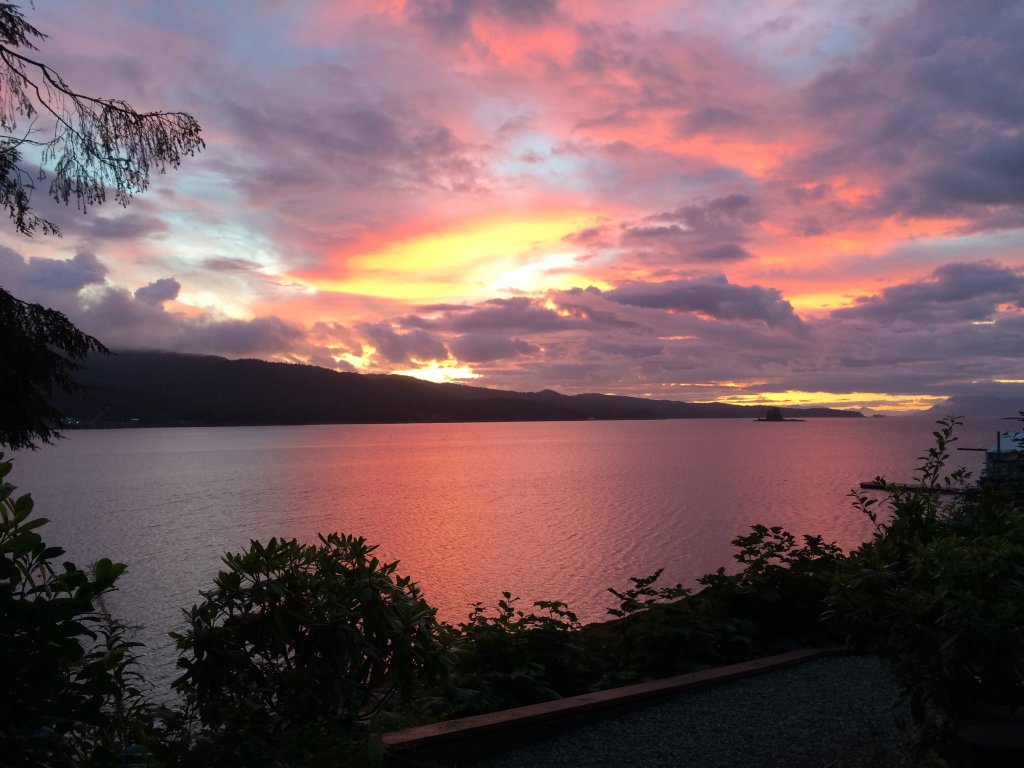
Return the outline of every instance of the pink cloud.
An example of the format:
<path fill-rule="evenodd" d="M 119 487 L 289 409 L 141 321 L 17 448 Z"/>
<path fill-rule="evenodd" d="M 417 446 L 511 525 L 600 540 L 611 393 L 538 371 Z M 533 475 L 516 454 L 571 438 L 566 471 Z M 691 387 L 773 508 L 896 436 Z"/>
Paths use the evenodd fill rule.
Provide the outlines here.
<path fill-rule="evenodd" d="M 147 343 L 258 350 L 269 356 L 350 365 L 372 346 L 379 352 L 362 363 L 384 371 L 401 358 L 476 362 L 486 383 L 633 390 L 642 382 L 766 381 L 793 386 L 838 385 L 843 373 L 864 385 L 942 389 L 905 341 L 912 338 L 934 355 L 926 363 L 991 377 L 1020 378 L 1019 365 L 997 352 L 1019 338 L 1019 312 L 1003 300 L 975 327 L 966 314 L 939 332 L 909 318 L 914 332 L 900 337 L 880 317 L 960 268 L 976 275 L 984 259 L 1016 275 L 1024 264 L 1024 145 L 1019 132 L 1024 92 L 1017 70 L 1024 21 L 1001 3 L 740 3 L 735 5 L 639 0 L 625 13 L 617 4 L 549 1 L 369 0 L 351 3 L 178 5 L 162 3 L 33 9 L 31 18 L 52 37 L 40 53 L 82 90 L 195 114 L 203 125 L 209 148 L 123 211 L 108 206 L 87 215 L 51 207 L 66 233 L 64 241 L 24 241 L 5 236 L 4 279 L 64 305 L 116 339 L 126 338 L 114 319 L 133 317 Z M 507 258 L 509 280 L 483 278 L 441 247 L 420 256 L 423 285 L 443 273 L 447 294 L 415 297 L 346 288 L 351 277 L 396 274 L 412 243 L 449 242 L 481 221 L 537 221 L 555 210 L 579 213 L 579 221 Z M 901 357 L 916 374 L 899 378 Z"/>

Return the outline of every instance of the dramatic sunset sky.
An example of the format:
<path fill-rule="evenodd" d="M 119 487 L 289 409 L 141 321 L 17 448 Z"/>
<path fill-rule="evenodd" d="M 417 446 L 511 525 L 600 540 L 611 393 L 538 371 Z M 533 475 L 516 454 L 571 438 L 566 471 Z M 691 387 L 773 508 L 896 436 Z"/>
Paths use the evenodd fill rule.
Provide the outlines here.
<path fill-rule="evenodd" d="M 56 307 L 113 349 L 146 348 L 306 362 L 348 371 L 389 372 L 524 391 L 601 392 L 695 401 L 836 405 L 891 410 L 927 408 L 950 396 L 1024 397 L 1024 9 L 1020 2 L 789 0 L 369 0 L 293 1 L 37 0 L 26 17 L 50 37 L 37 53 L 81 92 L 125 99 L 138 109 L 186 110 L 200 121 L 208 147 L 123 209 L 112 203 L 81 213 L 33 198 L 63 228 L 63 238 L 0 233 L 0 283 L 17 296 Z"/>

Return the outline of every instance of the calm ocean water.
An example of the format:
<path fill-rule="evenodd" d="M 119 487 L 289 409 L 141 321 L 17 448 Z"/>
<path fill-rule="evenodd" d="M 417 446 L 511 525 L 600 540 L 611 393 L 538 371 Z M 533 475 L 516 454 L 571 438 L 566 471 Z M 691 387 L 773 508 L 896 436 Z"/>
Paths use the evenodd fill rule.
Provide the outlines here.
<path fill-rule="evenodd" d="M 382 558 L 401 560 L 400 573 L 414 577 L 443 620 L 460 621 L 476 600 L 493 605 L 504 589 L 522 597 L 524 606 L 537 599 L 564 600 L 586 621 L 602 619 L 613 598 L 605 590 L 665 567 L 664 583 L 685 582 L 732 562 L 730 540 L 757 522 L 782 525 L 797 533 L 820 533 L 848 548 L 869 536 L 868 523 L 852 510 L 846 494 L 861 481 L 882 474 L 894 481 L 910 481 L 917 458 L 932 444 L 933 420 L 914 418 L 815 420 L 778 424 L 733 420 L 375 425 L 79 431 L 51 447 L 17 454 L 11 480 L 36 500 L 36 512 L 50 519 L 45 540 L 68 549 L 68 558 L 82 565 L 105 555 L 128 564 L 128 571 L 110 604 L 120 615 L 142 626 L 139 638 L 148 645 L 149 665 L 165 678 L 174 652 L 165 633 L 179 623 L 181 609 L 197 601 L 198 591 L 211 585 L 223 552 L 274 536 L 314 540 L 318 532 L 343 531 L 379 544 Z M 988 446 L 1005 422 L 977 419 L 960 431 L 959 446 Z M 979 469 L 982 453 L 953 452 L 954 464 Z"/>

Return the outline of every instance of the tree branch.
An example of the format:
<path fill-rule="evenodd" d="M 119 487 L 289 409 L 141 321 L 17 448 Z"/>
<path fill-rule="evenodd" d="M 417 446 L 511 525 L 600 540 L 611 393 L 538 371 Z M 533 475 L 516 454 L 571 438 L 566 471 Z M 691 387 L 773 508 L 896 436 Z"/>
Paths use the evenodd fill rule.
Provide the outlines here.
<path fill-rule="evenodd" d="M 124 101 L 90 96 L 72 89 L 60 74 L 41 61 L 14 50 L 19 47 L 35 50 L 31 38 L 45 37 L 25 20 L 15 5 L 0 2 L 0 126 L 10 133 L 0 137 L 0 203 L 14 219 L 16 229 L 29 236 L 39 225 L 47 232 L 57 232 L 56 226 L 30 212 L 30 192 L 34 187 L 20 167 L 20 146 L 28 145 L 40 149 L 40 179 L 45 178 L 47 165 L 52 162 L 52 179 L 48 190 L 51 199 L 68 204 L 73 197 L 80 211 L 105 201 L 108 189 L 113 189 L 115 200 L 126 207 L 135 193 L 147 190 L 151 173 L 178 167 L 183 156 L 193 156 L 205 147 L 198 122 L 186 112 L 138 112 Z M 52 131 L 45 139 L 14 136 L 18 115 L 31 119 L 43 112 L 54 120 Z"/>

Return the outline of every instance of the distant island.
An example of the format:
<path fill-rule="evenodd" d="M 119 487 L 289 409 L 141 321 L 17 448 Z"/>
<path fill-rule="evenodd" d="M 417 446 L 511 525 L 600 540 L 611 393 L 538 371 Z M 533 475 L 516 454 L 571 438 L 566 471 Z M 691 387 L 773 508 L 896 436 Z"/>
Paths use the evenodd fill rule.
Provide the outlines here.
<path fill-rule="evenodd" d="M 338 372 L 315 366 L 164 352 L 122 352 L 114 355 L 90 357 L 76 375 L 84 389 L 56 400 L 70 428 L 141 426 L 210 426 L 375 423 L 731 418 L 753 418 L 765 414 L 765 406 L 742 406 L 713 403 L 698 403 L 596 394 L 564 395 L 551 390 L 524 393 L 453 384 L 436 384 L 409 377 Z M 860 412 L 822 408 L 789 409 L 801 417 L 861 417 Z"/>
<path fill-rule="evenodd" d="M 785 418 L 783 414 L 782 409 L 776 406 L 772 406 L 767 409 L 765 417 L 756 419 L 756 421 L 763 422 L 795 422 L 804 421 L 804 419 Z"/>

